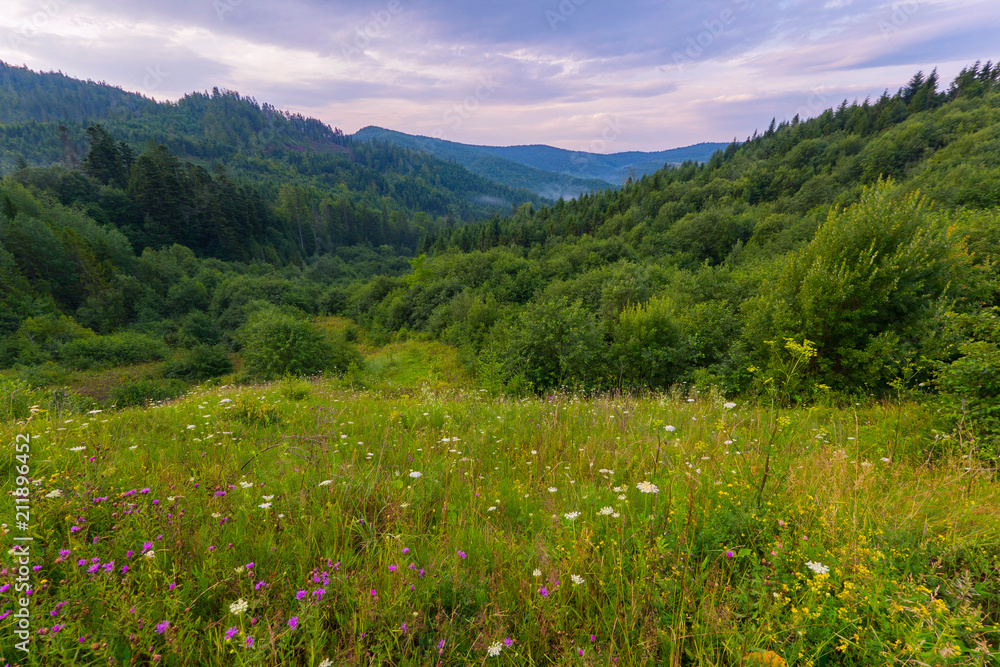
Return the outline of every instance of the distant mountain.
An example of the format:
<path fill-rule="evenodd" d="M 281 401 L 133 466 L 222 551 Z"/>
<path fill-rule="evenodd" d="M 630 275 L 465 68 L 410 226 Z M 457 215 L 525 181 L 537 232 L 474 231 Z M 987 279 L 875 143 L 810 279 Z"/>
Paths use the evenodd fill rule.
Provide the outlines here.
<path fill-rule="evenodd" d="M 549 199 L 574 198 L 583 193 L 603 190 L 613 186 L 610 182 L 598 179 L 582 179 L 571 175 L 558 173 L 534 167 L 518 160 L 490 154 L 488 147 L 474 146 L 422 136 L 416 136 L 369 125 L 351 136 L 355 141 L 360 142 L 375 140 L 426 153 L 438 158 L 457 162 L 474 173 L 514 189 L 523 188 Z"/>
<path fill-rule="evenodd" d="M 687 147 L 655 152 L 628 152 L 601 154 L 561 149 L 545 145 L 530 145 L 501 147 L 472 145 L 403 133 L 369 125 L 353 135 L 355 141 L 378 140 L 429 153 L 437 157 L 456 161 L 475 173 L 510 187 L 525 188 L 547 198 L 574 198 L 581 194 L 619 186 L 631 176 L 637 178 L 653 173 L 667 165 L 679 165 L 686 161 L 707 162 L 713 153 L 726 147 L 726 143 L 702 143 Z"/>
<path fill-rule="evenodd" d="M 654 152 L 644 152 L 634 151 L 606 154 L 564 150 L 545 145 L 532 145 L 501 147 L 478 147 L 490 153 L 540 169 L 571 175 L 583 179 L 599 179 L 620 186 L 630 175 L 639 178 L 646 174 L 652 174 L 668 164 L 678 166 L 686 161 L 707 162 L 713 153 L 726 148 L 727 143 L 710 143 L 706 142 L 686 147 Z"/>

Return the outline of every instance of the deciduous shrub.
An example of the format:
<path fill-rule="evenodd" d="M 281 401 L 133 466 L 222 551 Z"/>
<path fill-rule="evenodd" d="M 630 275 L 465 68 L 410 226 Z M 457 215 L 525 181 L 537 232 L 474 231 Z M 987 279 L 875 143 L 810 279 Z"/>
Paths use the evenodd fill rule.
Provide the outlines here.
<path fill-rule="evenodd" d="M 144 405 L 151 402 L 176 398 L 185 392 L 185 385 L 177 380 L 170 380 L 163 382 L 147 379 L 141 379 L 125 382 L 115 387 L 110 391 L 107 403 L 120 408 Z"/>
<path fill-rule="evenodd" d="M 102 368 L 127 365 L 163 359 L 168 351 L 164 341 L 145 334 L 127 331 L 104 336 L 96 336 L 77 339 L 65 345 L 60 352 L 60 358 L 66 365 L 80 369 Z"/>
<path fill-rule="evenodd" d="M 242 329 L 239 338 L 242 343 L 242 371 L 245 376 L 256 379 L 273 379 L 287 374 L 295 376 L 310 375 L 325 371 L 344 373 L 352 362 L 361 364 L 362 360 L 360 353 L 345 341 L 333 341 L 328 338 L 307 320 L 284 313 L 274 309 L 269 309 L 254 315 Z"/>
<path fill-rule="evenodd" d="M 164 376 L 168 378 L 178 378 L 190 380 L 201 380 L 224 375 L 232 371 L 233 365 L 227 353 L 221 346 L 197 345 L 181 357 L 170 361 L 164 366 Z"/>

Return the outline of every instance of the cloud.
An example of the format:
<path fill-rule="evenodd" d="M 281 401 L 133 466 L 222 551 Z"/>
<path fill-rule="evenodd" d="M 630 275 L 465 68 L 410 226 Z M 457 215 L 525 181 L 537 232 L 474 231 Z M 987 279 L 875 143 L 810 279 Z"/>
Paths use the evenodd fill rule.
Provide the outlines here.
<path fill-rule="evenodd" d="M 815 109 L 901 86 L 918 70 L 941 65 L 942 77 L 975 60 L 991 58 L 1000 7 L 992 0 L 785 0 L 776 4 L 759 0 L 634 0 L 615 3 L 598 0 L 299 0 L 279 3 L 251 0 L 49 0 L 41 11 L 35 0 L 9 0 L 0 20 L 0 59 L 111 83 L 159 98 L 175 99 L 187 92 L 219 86 L 353 130 L 371 124 L 416 133 L 447 132 L 452 139 L 474 143 L 546 143 L 575 148 L 592 143 L 610 116 L 624 121 L 608 150 L 649 150 L 749 135 L 777 116 Z"/>

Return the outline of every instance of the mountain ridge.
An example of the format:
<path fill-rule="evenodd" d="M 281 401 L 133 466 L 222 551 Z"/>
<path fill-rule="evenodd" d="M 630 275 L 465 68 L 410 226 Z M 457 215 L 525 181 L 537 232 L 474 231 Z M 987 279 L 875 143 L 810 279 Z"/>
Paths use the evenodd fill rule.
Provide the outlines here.
<path fill-rule="evenodd" d="M 508 146 L 491 146 L 463 143 L 419 135 L 414 135 L 376 126 L 366 126 L 351 135 L 357 142 L 375 139 L 426 152 L 442 158 L 454 160 L 474 172 L 510 187 L 524 188 L 550 199 L 571 199 L 583 194 L 620 186 L 630 178 L 639 178 L 669 165 L 678 166 L 686 161 L 705 162 L 718 150 L 724 149 L 729 143 L 704 142 L 690 146 L 652 152 L 634 151 L 605 154 L 568 150 L 541 144 L 528 144 Z"/>

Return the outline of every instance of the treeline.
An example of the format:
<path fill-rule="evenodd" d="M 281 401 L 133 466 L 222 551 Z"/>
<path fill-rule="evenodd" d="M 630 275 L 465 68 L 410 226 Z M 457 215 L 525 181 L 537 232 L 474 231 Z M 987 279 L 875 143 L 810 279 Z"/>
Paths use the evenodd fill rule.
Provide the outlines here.
<path fill-rule="evenodd" d="M 455 164 L 381 142 L 355 143 L 340 131 L 319 121 L 283 111 L 228 90 L 188 94 L 176 102 L 156 102 L 105 84 L 78 81 L 55 73 L 42 74 L 0 63 L 0 174 L 10 174 L 26 165 L 45 167 L 56 164 L 72 169 L 79 167 L 91 147 L 90 127 L 98 124 L 114 139 L 140 151 L 151 145 L 162 145 L 170 154 L 210 171 L 221 165 L 233 176 L 248 179 L 275 193 L 284 185 L 318 188 L 337 198 L 347 198 L 352 207 L 365 210 L 363 216 L 389 217 L 395 210 L 411 218 L 418 212 L 451 224 L 484 218 L 529 200 L 537 205 L 544 201 L 530 192 L 498 185 Z"/>
<path fill-rule="evenodd" d="M 666 388 L 681 382 L 720 387 L 727 393 L 766 391 L 778 386 L 787 397 L 808 398 L 823 392 L 883 394 L 901 386 L 932 386 L 961 358 L 970 340 L 996 343 L 997 269 L 1000 193 L 1000 69 L 978 64 L 964 70 L 945 92 L 935 76 L 919 74 L 895 94 L 827 110 L 815 119 L 784 122 L 716 154 L 708 163 L 663 170 L 616 191 L 598 193 L 546 207 L 522 206 L 514 215 L 429 234 L 409 276 L 376 278 L 349 293 L 342 311 L 387 336 L 420 331 L 459 345 L 485 378 L 509 388 Z"/>

